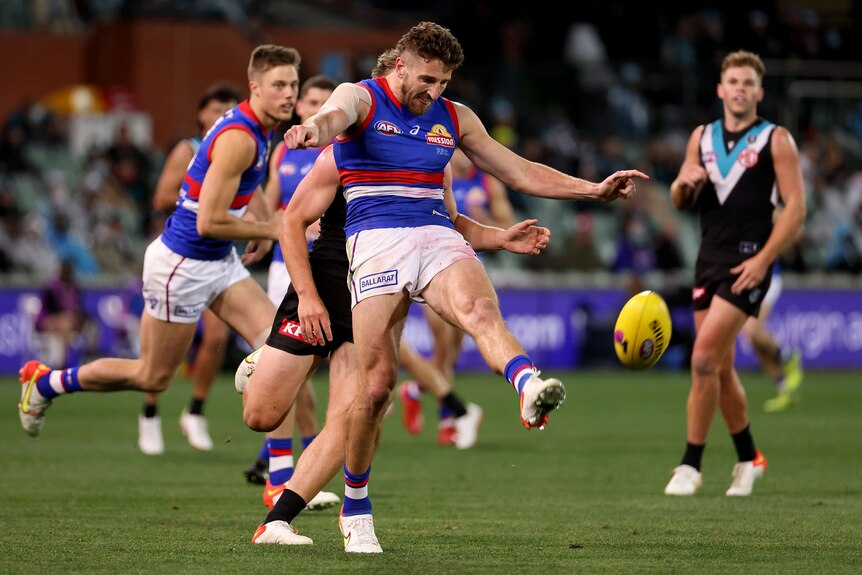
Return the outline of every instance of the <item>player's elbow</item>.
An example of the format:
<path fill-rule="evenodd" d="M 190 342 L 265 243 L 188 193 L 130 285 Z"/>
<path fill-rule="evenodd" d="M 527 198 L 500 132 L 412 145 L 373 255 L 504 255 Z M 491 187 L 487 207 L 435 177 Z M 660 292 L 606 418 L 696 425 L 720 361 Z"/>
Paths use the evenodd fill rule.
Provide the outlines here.
<path fill-rule="evenodd" d="M 203 218 L 199 216 L 197 220 L 196 225 L 197 231 L 200 236 L 204 238 L 210 238 L 215 237 L 215 228 L 214 224 L 211 220 Z"/>

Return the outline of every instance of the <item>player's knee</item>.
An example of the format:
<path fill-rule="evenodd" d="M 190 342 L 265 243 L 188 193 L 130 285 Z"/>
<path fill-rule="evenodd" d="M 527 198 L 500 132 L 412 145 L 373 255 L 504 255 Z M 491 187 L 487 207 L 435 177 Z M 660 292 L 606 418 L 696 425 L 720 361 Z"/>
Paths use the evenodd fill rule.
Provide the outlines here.
<path fill-rule="evenodd" d="M 495 327 L 502 322 L 498 304 L 494 298 L 488 297 L 482 297 L 463 302 L 459 307 L 459 319 L 466 332 L 472 335 L 486 333 L 492 333 Z"/>
<path fill-rule="evenodd" d="M 720 366 L 718 355 L 711 350 L 695 347 L 692 354 L 691 363 L 692 370 L 699 376 L 707 376 L 716 374 Z"/>
<path fill-rule="evenodd" d="M 131 377 L 134 389 L 150 393 L 160 393 L 165 391 L 169 386 L 173 378 L 173 373 L 162 369 L 154 369 L 147 366 L 143 366 Z"/>
<path fill-rule="evenodd" d="M 227 343 L 229 335 L 227 328 L 221 325 L 217 328 L 204 331 L 201 341 L 201 345 L 216 349 L 224 347 Z"/>
<path fill-rule="evenodd" d="M 269 432 L 275 430 L 280 424 L 284 417 L 278 417 L 276 413 L 274 412 L 261 409 L 247 403 L 244 407 L 243 412 L 243 419 L 247 427 L 253 431 L 262 432 Z"/>

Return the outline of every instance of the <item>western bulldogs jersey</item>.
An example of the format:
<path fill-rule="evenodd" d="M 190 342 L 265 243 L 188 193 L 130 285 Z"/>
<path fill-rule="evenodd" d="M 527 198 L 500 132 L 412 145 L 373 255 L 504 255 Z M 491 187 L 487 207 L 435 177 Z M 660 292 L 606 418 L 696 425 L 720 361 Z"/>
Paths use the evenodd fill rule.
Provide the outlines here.
<path fill-rule="evenodd" d="M 286 207 L 293 196 L 297 187 L 301 181 L 310 170 L 323 148 L 316 148 L 289 150 L 283 146 L 278 157 L 273 159 L 277 162 L 281 197 L 281 208 Z M 273 261 L 283 262 L 284 258 L 280 245 L 277 241 L 273 251 Z"/>
<path fill-rule="evenodd" d="M 201 260 L 217 260 L 226 257 L 231 251 L 233 244 L 232 240 L 202 237 L 198 234 L 196 221 L 200 191 L 205 176 L 211 164 L 212 145 L 221 134 L 232 129 L 240 129 L 250 133 L 257 145 L 256 160 L 242 174 L 237 192 L 228 213 L 241 218 L 256 189 L 266 175 L 269 149 L 269 132 L 264 129 L 246 100 L 222 116 L 205 135 L 188 168 L 181 187 L 176 209 L 166 222 L 162 240 L 173 252 L 189 258 Z"/>
<path fill-rule="evenodd" d="M 490 201 L 489 188 L 486 183 L 488 175 L 473 166 L 467 177 L 461 178 L 452 177 L 452 190 L 458 212 L 465 215 L 470 215 L 469 208 L 477 207 L 487 211 L 490 210 Z"/>
<path fill-rule="evenodd" d="M 397 100 L 384 77 L 358 83 L 371 94 L 371 108 L 363 123 L 335 141 L 334 154 L 347 202 L 346 233 L 348 237 L 361 230 L 436 225 L 454 228 L 443 203 L 444 169 L 450 159 L 459 137 L 456 113 L 452 102 L 440 96 L 425 114 L 415 117 Z"/>
<path fill-rule="evenodd" d="M 695 207 L 700 213 L 701 245 L 699 258 L 716 263 L 738 264 L 759 252 L 768 239 L 773 227 L 773 211 L 779 201 L 770 144 L 775 125 L 759 118 L 752 125 L 743 131 L 735 133 L 727 132 L 721 120 L 705 126 L 700 142 L 701 161 L 710 176 L 698 195 Z"/>

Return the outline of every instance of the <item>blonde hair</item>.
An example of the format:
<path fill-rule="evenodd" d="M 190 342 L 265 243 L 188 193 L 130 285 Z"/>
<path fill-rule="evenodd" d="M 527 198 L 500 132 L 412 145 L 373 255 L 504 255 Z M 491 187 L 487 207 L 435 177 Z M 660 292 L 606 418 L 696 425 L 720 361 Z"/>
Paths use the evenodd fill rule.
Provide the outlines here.
<path fill-rule="evenodd" d="M 257 46 L 252 53 L 250 58 L 247 72 L 250 82 L 256 74 L 264 73 L 275 67 L 284 66 L 294 66 L 298 70 L 301 60 L 299 52 L 292 48 L 269 44 Z"/>
<path fill-rule="evenodd" d="M 722 62 L 721 71 L 722 76 L 727 69 L 734 67 L 751 67 L 757 74 L 761 82 L 766 72 L 765 66 L 758 54 L 748 51 L 740 50 L 728 54 Z"/>

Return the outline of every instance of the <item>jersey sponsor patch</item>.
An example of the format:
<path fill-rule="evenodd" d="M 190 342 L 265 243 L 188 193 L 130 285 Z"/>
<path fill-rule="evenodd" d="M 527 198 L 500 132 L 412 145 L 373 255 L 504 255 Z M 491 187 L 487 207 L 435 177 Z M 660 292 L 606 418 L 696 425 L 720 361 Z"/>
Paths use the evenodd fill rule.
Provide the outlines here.
<path fill-rule="evenodd" d="M 432 145 L 436 145 L 454 148 L 455 142 L 452 136 L 443 124 L 435 124 L 426 135 L 426 142 Z"/>
<path fill-rule="evenodd" d="M 398 281 L 398 270 L 389 270 L 382 272 L 368 275 L 361 278 L 359 280 L 360 293 L 374 289 L 387 286 L 397 285 Z"/>
<path fill-rule="evenodd" d="M 751 168 L 757 165 L 759 159 L 759 155 L 757 151 L 751 147 L 746 147 L 740 154 L 738 158 L 739 163 L 746 168 Z"/>
<path fill-rule="evenodd" d="M 303 336 L 301 327 L 299 323 L 288 319 L 284 319 L 280 328 L 279 333 L 288 337 L 304 342 L 305 340 Z"/>
<path fill-rule="evenodd" d="M 694 287 L 692 291 L 692 297 L 693 301 L 698 301 L 706 296 L 706 289 L 703 287 Z"/>
<path fill-rule="evenodd" d="M 174 309 L 174 315 L 178 317 L 198 317 L 206 306 L 206 302 L 200 302 L 200 303 L 188 305 L 177 305 Z"/>

